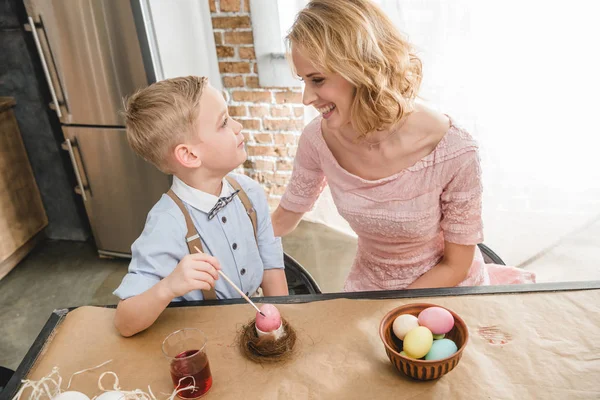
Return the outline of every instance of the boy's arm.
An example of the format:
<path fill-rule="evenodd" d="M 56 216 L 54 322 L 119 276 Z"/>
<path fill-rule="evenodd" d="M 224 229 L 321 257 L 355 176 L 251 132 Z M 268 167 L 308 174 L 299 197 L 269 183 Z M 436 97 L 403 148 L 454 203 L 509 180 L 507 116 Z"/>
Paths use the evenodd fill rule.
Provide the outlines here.
<path fill-rule="evenodd" d="M 142 233 L 132 246 L 132 257 L 128 272 L 114 294 L 122 300 L 117 308 L 114 320 L 115 326 L 123 336 L 131 336 L 149 327 L 172 300 L 196 289 L 207 289 L 214 285 L 214 280 L 218 278 L 216 269 L 220 268 L 216 258 L 205 254 L 190 254 L 185 241 L 186 228 L 183 222 L 178 220 L 168 212 L 162 210 L 157 212 L 151 211 Z"/>
<path fill-rule="evenodd" d="M 165 288 L 164 281 L 160 281 L 156 285 L 139 295 L 120 301 L 117 308 L 114 320 L 114 325 L 121 335 L 125 337 L 129 337 L 151 326 L 162 312 L 173 299 Z"/>
<path fill-rule="evenodd" d="M 221 269 L 218 261 L 212 256 L 202 253 L 194 253 L 184 257 L 172 273 L 141 294 L 129 298 L 119 302 L 114 320 L 115 326 L 122 336 L 128 337 L 146 329 L 153 324 L 162 312 L 173 299 L 184 295 L 193 290 L 208 290 L 215 285 L 218 275 L 217 269 Z"/>

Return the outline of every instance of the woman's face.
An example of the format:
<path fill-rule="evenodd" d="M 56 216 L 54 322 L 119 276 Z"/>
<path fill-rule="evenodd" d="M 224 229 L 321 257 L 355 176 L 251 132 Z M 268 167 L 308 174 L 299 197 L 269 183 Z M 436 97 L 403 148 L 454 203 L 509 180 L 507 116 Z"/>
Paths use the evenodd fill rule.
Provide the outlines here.
<path fill-rule="evenodd" d="M 307 106 L 313 106 L 325 118 L 328 129 L 339 129 L 347 126 L 351 124 L 351 107 L 355 91 L 353 85 L 336 73 L 329 74 L 318 71 L 311 61 L 303 55 L 302 49 L 297 46 L 292 46 L 292 59 L 298 75 L 305 83 L 303 97 L 303 103 Z"/>

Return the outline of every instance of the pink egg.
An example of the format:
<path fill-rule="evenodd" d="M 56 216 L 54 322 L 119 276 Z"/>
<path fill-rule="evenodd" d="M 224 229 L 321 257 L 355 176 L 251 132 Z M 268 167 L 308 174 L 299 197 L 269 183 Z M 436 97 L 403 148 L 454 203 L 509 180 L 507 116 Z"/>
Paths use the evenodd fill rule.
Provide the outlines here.
<path fill-rule="evenodd" d="M 434 334 L 438 335 L 447 333 L 454 327 L 454 319 L 451 313 L 446 309 L 439 307 L 430 307 L 425 309 L 419 314 L 418 319 L 419 325 L 426 327 Z"/>
<path fill-rule="evenodd" d="M 260 313 L 256 312 L 256 327 L 260 330 L 264 332 L 271 332 L 277 330 L 281 325 L 281 318 L 280 314 L 278 310 L 274 305 L 269 304 L 265 304 L 260 307 L 260 310 L 266 315 L 262 316 Z"/>

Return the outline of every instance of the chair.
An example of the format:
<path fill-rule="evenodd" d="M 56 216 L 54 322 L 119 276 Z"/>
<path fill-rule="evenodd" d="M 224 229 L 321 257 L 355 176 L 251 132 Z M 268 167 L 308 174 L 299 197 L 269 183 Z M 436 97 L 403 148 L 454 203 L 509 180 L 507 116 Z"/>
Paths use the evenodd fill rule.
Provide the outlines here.
<path fill-rule="evenodd" d="M 502 259 L 493 251 L 490 248 L 483 244 L 478 245 L 483 255 L 484 261 L 487 265 L 487 263 L 491 263 L 501 265 L 506 265 Z"/>
<path fill-rule="evenodd" d="M 290 295 L 313 294 L 321 294 L 322 292 L 318 284 L 306 269 L 299 264 L 296 260 L 284 252 L 284 262 L 286 278 Z"/>
<path fill-rule="evenodd" d="M 0 394 L 1 394 L 3 390 L 10 380 L 14 373 L 14 371 L 10 369 L 0 366 Z"/>

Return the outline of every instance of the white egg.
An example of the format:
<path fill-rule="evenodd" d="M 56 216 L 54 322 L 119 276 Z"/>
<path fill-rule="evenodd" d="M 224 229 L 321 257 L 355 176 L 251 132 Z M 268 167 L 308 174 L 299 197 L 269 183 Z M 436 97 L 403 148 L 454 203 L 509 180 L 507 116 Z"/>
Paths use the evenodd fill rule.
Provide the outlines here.
<path fill-rule="evenodd" d="M 90 398 L 86 395 L 80 392 L 76 391 L 67 391 L 61 393 L 53 398 L 52 400 L 90 400 Z"/>
<path fill-rule="evenodd" d="M 392 329 L 396 337 L 397 337 L 401 340 L 404 340 L 405 335 L 411 330 L 419 326 L 418 319 L 417 317 L 410 314 L 402 314 L 395 319 L 393 323 Z"/>
<path fill-rule="evenodd" d="M 121 392 L 117 391 L 107 391 L 109 392 L 105 392 L 97 397 L 96 396 L 96 400 L 120 400 L 125 398 L 125 394 Z"/>

